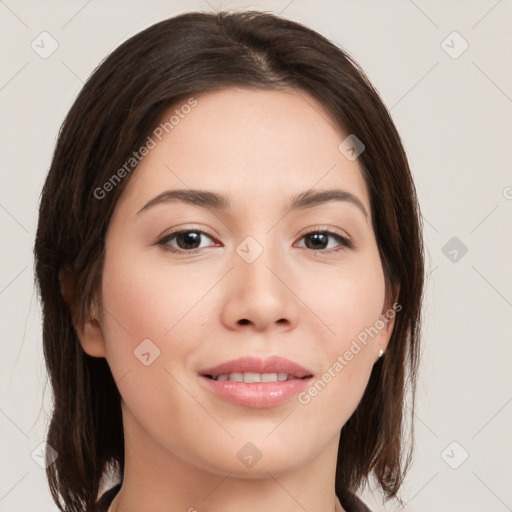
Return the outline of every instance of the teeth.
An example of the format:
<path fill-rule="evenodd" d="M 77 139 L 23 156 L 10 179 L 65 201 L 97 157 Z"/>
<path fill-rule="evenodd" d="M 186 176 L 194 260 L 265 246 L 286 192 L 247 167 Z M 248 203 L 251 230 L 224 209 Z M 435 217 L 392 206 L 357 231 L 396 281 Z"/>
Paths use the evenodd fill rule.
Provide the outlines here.
<path fill-rule="evenodd" d="M 251 383 L 267 382 L 271 382 L 286 381 L 295 377 L 286 373 L 264 373 L 262 374 L 254 372 L 246 372 L 244 373 L 239 373 L 223 374 L 216 377 L 215 380 L 220 381 L 228 381 Z"/>

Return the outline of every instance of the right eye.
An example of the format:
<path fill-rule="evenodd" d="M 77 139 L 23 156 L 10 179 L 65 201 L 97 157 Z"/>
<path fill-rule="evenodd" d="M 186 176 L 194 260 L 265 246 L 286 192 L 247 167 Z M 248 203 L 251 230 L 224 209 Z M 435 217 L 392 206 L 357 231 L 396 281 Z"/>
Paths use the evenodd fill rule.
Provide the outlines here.
<path fill-rule="evenodd" d="M 163 249 L 173 252 L 190 253 L 195 253 L 206 246 L 201 246 L 201 238 L 204 237 L 212 240 L 212 237 L 203 231 L 194 229 L 183 229 L 181 230 L 177 230 L 167 234 L 165 236 L 158 240 L 157 244 L 162 246 Z M 170 242 L 175 242 L 175 246 Z"/>

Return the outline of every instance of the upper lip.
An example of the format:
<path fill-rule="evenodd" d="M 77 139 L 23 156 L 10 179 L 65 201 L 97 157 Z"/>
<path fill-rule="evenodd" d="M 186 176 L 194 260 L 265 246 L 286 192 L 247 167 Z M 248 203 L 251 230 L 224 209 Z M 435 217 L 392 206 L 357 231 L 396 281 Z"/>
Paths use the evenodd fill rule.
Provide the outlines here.
<path fill-rule="evenodd" d="M 312 372 L 306 368 L 288 359 L 278 356 L 273 356 L 266 358 L 255 357 L 249 356 L 229 361 L 216 366 L 204 369 L 199 372 L 202 376 L 210 376 L 215 378 L 221 375 L 235 373 L 240 373 L 251 372 L 263 374 L 264 373 L 285 373 L 294 377 L 301 378 L 312 375 Z"/>

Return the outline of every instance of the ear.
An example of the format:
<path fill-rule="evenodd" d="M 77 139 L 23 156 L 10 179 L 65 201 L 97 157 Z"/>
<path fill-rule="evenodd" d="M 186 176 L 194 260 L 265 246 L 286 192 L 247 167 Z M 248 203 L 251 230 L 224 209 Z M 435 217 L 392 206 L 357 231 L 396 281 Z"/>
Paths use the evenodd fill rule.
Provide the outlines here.
<path fill-rule="evenodd" d="M 106 357 L 106 346 L 100 322 L 100 317 L 96 297 L 93 300 L 92 310 L 90 318 L 85 318 L 83 327 L 76 322 L 76 296 L 74 282 L 70 266 L 60 268 L 59 278 L 61 293 L 70 311 L 74 326 L 81 345 L 84 351 L 89 355 L 95 357 Z"/>
<path fill-rule="evenodd" d="M 386 351 L 394 328 L 396 316 L 402 308 L 402 305 L 397 302 L 399 294 L 400 286 L 396 284 L 396 290 L 392 298 L 392 302 L 385 300 L 380 319 L 384 324 L 383 328 L 379 330 L 378 340 L 376 350 L 377 348 L 377 360 L 381 349 L 384 353 Z"/>

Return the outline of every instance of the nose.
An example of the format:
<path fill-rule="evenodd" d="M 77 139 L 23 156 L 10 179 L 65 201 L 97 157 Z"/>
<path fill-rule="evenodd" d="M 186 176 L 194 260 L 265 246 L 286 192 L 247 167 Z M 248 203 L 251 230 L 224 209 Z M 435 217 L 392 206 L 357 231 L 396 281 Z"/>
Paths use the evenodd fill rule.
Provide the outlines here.
<path fill-rule="evenodd" d="M 282 255 L 275 251 L 265 249 L 255 260 L 249 263 L 235 252 L 233 256 L 233 269 L 227 277 L 226 294 L 222 312 L 222 320 L 225 326 L 232 330 L 251 329 L 258 333 L 271 329 L 276 329 L 283 331 L 291 329 L 297 324 L 300 301 L 293 291 L 296 278 L 290 272 Z"/>

